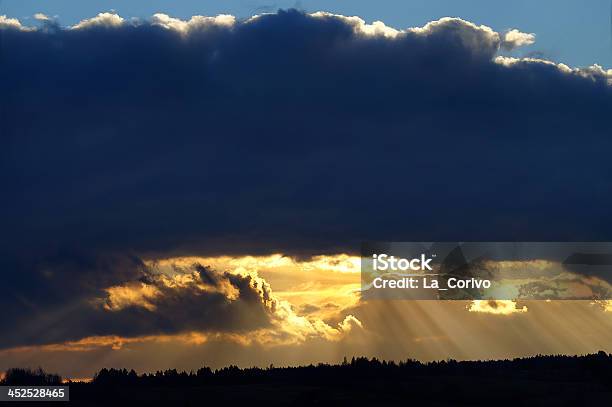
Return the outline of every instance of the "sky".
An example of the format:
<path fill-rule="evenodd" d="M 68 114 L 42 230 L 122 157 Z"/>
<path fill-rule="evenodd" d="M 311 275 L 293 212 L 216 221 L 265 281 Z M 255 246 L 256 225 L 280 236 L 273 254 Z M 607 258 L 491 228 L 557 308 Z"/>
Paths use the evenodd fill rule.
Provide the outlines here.
<path fill-rule="evenodd" d="M 340 0 L 262 1 L 247 0 L 205 1 L 136 0 L 127 2 L 123 1 L 94 0 L 88 1 L 57 0 L 49 2 L 42 2 L 34 0 L 1 0 L 0 13 L 25 21 L 38 11 L 58 18 L 62 24 L 74 24 L 83 19 L 112 10 L 125 17 L 147 18 L 158 12 L 185 19 L 193 15 L 231 14 L 243 19 L 255 14 L 275 11 L 279 8 L 298 8 L 309 12 L 326 11 L 350 16 L 357 15 L 369 22 L 380 20 L 395 28 L 404 28 L 423 25 L 427 22 L 447 16 L 460 17 L 476 23 L 488 25 L 499 31 L 515 28 L 538 35 L 537 46 L 525 50 L 525 52 L 537 52 L 557 61 L 576 66 L 586 66 L 596 63 L 608 67 L 612 67 L 611 5 L 609 0 L 592 0 L 587 3 L 575 0 L 517 0 L 509 2 L 493 2 L 485 0 L 382 0 L 374 2 L 365 0 L 344 1 Z"/>
<path fill-rule="evenodd" d="M 581 46 L 568 46 L 556 57 L 540 48 L 540 30 L 527 24 L 532 18 L 557 33 L 544 15 L 501 23 L 485 8 L 466 7 L 462 18 L 421 17 L 418 21 L 393 22 L 404 10 L 391 4 L 345 13 L 314 13 L 289 9 L 245 20 L 228 15 L 191 17 L 192 9 L 160 4 L 161 13 L 138 9 L 102 13 L 78 8 L 81 2 L 25 20 L 35 10 L 10 12 L 0 18 L 0 143 L 0 177 L 4 198 L 0 204 L 0 303 L 6 328 L 0 334 L 0 370 L 13 366 L 40 366 L 69 377 L 91 377 L 100 367 L 131 367 L 141 372 L 162 369 L 331 362 L 358 355 L 398 360 L 489 359 L 548 354 L 579 354 L 612 350 L 612 303 L 604 301 L 374 301 L 360 297 L 359 248 L 362 241 L 612 241 L 611 147 L 612 69 L 580 60 L 610 38 L 591 39 L 592 23 L 581 21 Z M 550 259 L 534 258 L 513 262 L 501 259 L 498 267 L 548 267 Z M 593 276 L 574 272 L 570 278 L 611 288 L 609 275 Z M 567 64 L 565 54 L 579 62 Z M 142 13 L 147 19 L 131 20 Z"/>

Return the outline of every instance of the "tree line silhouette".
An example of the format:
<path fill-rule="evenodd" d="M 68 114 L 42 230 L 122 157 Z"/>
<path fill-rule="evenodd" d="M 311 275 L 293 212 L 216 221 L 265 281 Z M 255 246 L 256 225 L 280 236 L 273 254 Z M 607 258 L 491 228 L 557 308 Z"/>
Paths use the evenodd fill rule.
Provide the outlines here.
<path fill-rule="evenodd" d="M 602 351 L 596 354 L 581 356 L 539 356 L 509 360 L 485 361 L 465 361 L 445 360 L 424 363 L 416 360 L 409 360 L 397 362 L 359 357 L 353 357 L 350 361 L 345 358 L 342 364 L 322 364 L 293 367 L 275 367 L 271 365 L 266 368 L 253 367 L 243 368 L 233 365 L 216 370 L 206 367 L 193 371 L 187 372 L 174 369 L 139 375 L 134 370 L 120 369 L 102 369 L 94 376 L 92 384 L 103 386 L 128 385 L 151 386 L 193 386 L 209 384 L 243 384 L 269 382 L 291 382 L 295 381 L 317 383 L 326 381 L 332 378 L 336 381 L 375 378 L 395 378 L 402 375 L 436 376 L 441 375 L 506 376 L 521 375 L 527 377 L 534 375 L 541 377 L 548 375 L 560 379 L 596 377 L 607 374 L 612 374 L 612 356 Z"/>
<path fill-rule="evenodd" d="M 62 379 L 60 375 L 47 373 L 40 367 L 36 369 L 24 368 L 11 368 L 6 371 L 4 377 L 0 381 L 0 385 L 9 386 L 27 385 L 32 386 L 54 386 L 61 385 Z"/>
<path fill-rule="evenodd" d="M 82 405 L 106 405 L 119 402 L 146 402 L 150 405 L 197 404 L 203 401 L 226 401 L 231 402 L 266 401 L 268 405 L 301 404 L 324 404 L 328 401 L 350 402 L 356 405 L 379 405 L 400 403 L 407 397 L 426 405 L 472 405 L 490 405 L 494 399 L 496 405 L 552 405 L 559 406 L 601 402 L 605 405 L 612 402 L 612 355 L 601 351 L 595 354 L 580 356 L 538 356 L 508 360 L 486 361 L 461 361 L 449 360 L 430 362 L 411 360 L 397 362 L 357 357 L 346 359 L 340 364 L 322 364 L 293 367 L 242 368 L 230 366 L 215 370 L 205 367 L 189 372 L 172 369 L 150 373 L 138 374 L 133 370 L 110 368 L 101 369 L 90 383 L 68 382 L 72 401 Z M 45 373 L 42 369 L 9 369 L 0 385 L 56 385 L 63 380 L 57 375 Z M 500 393 L 506 397 L 499 400 Z"/>

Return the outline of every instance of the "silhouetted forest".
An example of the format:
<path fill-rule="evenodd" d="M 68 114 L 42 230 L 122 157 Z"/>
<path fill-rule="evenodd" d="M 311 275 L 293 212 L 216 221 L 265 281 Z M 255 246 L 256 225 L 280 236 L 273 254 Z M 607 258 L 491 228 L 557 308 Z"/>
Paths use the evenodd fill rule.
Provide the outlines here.
<path fill-rule="evenodd" d="M 229 403 L 250 403 L 272 405 L 321 405 L 325 404 L 384 405 L 416 404 L 420 406 L 472 406 L 487 405 L 537 406 L 612 405 L 612 354 L 600 353 L 583 356 L 539 356 L 521 359 L 494 361 L 442 361 L 426 363 L 410 360 L 399 362 L 362 358 L 353 358 L 338 365 L 323 364 L 295 367 L 241 368 L 231 366 L 215 370 L 206 367 L 190 372 L 180 372 L 174 369 L 139 375 L 134 370 L 120 369 L 103 369 L 97 373 L 91 383 L 69 383 L 71 404 L 84 405 L 136 404 L 189 406 L 220 402 Z M 46 374 L 42 370 L 10 369 L 1 384 L 56 384 L 62 379 L 58 376 Z"/>
<path fill-rule="evenodd" d="M 40 368 L 34 370 L 29 368 L 11 368 L 5 372 L 4 378 L 0 381 L 0 385 L 5 385 L 9 386 L 18 385 L 45 386 L 54 386 L 61 385 L 62 379 L 60 375 L 46 373 Z"/>

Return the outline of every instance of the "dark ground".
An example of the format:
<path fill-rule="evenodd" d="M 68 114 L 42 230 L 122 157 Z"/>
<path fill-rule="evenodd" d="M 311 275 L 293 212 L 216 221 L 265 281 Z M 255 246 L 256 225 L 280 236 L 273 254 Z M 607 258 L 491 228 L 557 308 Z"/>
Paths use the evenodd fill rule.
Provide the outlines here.
<path fill-rule="evenodd" d="M 340 365 L 322 365 L 291 368 L 245 369 L 230 367 L 214 371 L 204 368 L 192 373 L 180 373 L 174 370 L 139 376 L 126 370 L 104 369 L 98 373 L 93 383 L 69 383 L 71 403 L 57 403 L 57 405 L 98 406 L 132 405 L 197 406 L 223 404 L 227 405 L 248 404 L 273 406 L 280 405 L 350 405 L 483 406 L 612 406 L 612 356 L 601 351 L 597 354 L 577 357 L 559 356 L 544 356 L 506 361 L 466 362 L 445 361 L 427 364 L 411 361 L 397 363 L 357 358 Z M 39 406 L 46 403 L 32 403 Z"/>

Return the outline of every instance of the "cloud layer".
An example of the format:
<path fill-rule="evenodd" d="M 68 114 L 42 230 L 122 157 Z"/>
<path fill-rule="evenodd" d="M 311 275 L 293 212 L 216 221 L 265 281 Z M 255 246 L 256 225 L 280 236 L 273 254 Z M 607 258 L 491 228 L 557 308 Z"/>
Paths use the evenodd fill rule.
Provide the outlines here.
<path fill-rule="evenodd" d="M 503 43 L 528 41 L 515 30 L 503 36 L 487 27 L 448 18 L 402 31 L 352 18 L 326 14 L 308 15 L 290 10 L 238 22 L 230 16 L 194 17 L 185 22 L 161 14 L 138 24 L 107 12 L 66 29 L 50 24 L 43 29 L 23 31 L 17 20 L 3 19 L 3 177 L 6 193 L 3 221 L 10 250 L 43 251 L 62 245 L 155 251 L 188 246 L 210 251 L 330 250 L 338 246 L 351 249 L 362 239 L 405 240 L 483 238 L 487 240 L 609 238 L 608 146 L 610 94 L 607 71 L 597 67 L 579 70 L 535 59 L 497 58 Z"/>
<path fill-rule="evenodd" d="M 299 315 L 290 302 L 273 295 L 269 283 L 252 268 L 232 267 L 222 271 L 195 262 L 187 264 L 185 259 L 165 260 L 162 267 L 158 262 L 146 264 L 135 259 L 122 259 L 111 264 L 90 257 L 80 256 L 81 261 L 76 264 L 66 261 L 47 264 L 43 269 L 44 289 L 57 291 L 58 298 L 50 298 L 44 294 L 34 303 L 25 304 L 26 298 L 17 297 L 17 304 L 12 304 L 8 318 L 13 327 L 0 337 L 0 349 L 37 345 L 44 345 L 49 350 L 84 350 L 109 345 L 119 349 L 121 344 L 157 340 L 181 340 L 189 343 L 206 341 L 208 337 L 220 338 L 245 344 L 253 343 L 272 345 L 298 344 L 310 339 L 339 340 L 354 328 L 362 328 L 361 322 L 352 315 L 344 314 L 335 326 L 331 326 L 319 317 Z M 23 318 L 25 305 L 31 305 L 26 322 Z M 95 281 L 94 275 L 102 275 L 105 281 Z M 314 261 L 309 267 L 320 268 Z M 52 309 L 38 309 L 44 306 Z"/>
<path fill-rule="evenodd" d="M 179 290 L 151 276 L 143 260 L 180 254 L 287 253 L 294 255 L 355 251 L 362 240 L 399 241 L 448 240 L 610 240 L 612 228 L 610 180 L 612 164 L 609 160 L 612 100 L 609 71 L 597 66 L 579 69 L 548 61 L 505 57 L 499 52 L 534 43 L 533 35 L 514 30 L 503 33 L 456 18 L 444 18 L 421 27 L 401 30 L 355 18 L 319 13 L 311 15 L 291 10 L 239 21 L 230 16 L 195 16 L 186 22 L 159 13 L 147 21 L 133 21 L 107 12 L 69 27 L 61 27 L 55 20 L 39 18 L 40 28 L 25 27 L 17 20 L 0 16 L 2 74 L 0 173 L 3 189 L 0 256 L 0 304 L 12 324 L 28 313 L 29 322 L 1 338 L 5 346 L 31 343 L 55 340 L 77 340 L 88 335 L 140 335 L 197 330 L 262 330 L 287 309 L 272 311 L 253 282 L 217 273 L 209 280 L 201 273 Z M 218 309 L 227 327 L 206 318 L 201 309 Z M 81 312 L 92 298 L 106 298 L 94 312 Z M 339 328 L 319 327 L 331 335 L 357 323 L 349 318 Z M 57 321 L 63 317 L 74 325 L 69 333 Z M 176 306 L 195 312 L 174 317 Z M 254 314 L 244 320 L 243 305 Z"/>

